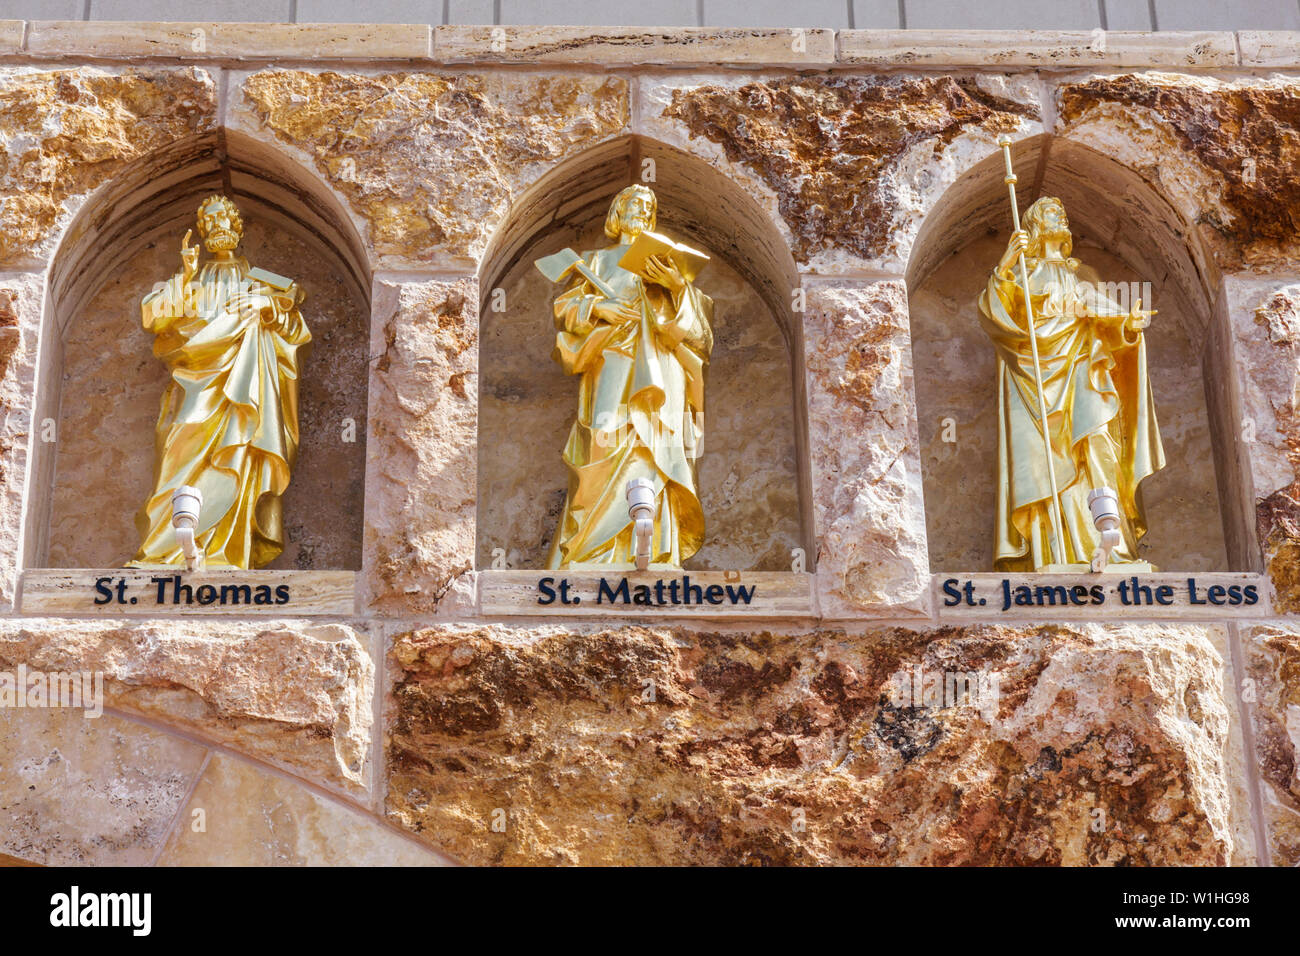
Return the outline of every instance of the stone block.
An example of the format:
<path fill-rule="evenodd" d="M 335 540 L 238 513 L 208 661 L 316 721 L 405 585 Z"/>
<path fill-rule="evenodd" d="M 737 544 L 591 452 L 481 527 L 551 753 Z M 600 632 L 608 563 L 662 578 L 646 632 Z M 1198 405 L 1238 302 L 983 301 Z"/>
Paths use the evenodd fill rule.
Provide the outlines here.
<path fill-rule="evenodd" d="M 153 862 L 199 772 L 206 753 L 202 746 L 108 714 L 88 719 L 83 711 L 70 709 L 21 709 L 7 706 L 0 709 L 0 807 L 4 807 L 5 825 L 0 830 L 0 851 L 27 861 L 46 865 L 144 866 Z"/>
<path fill-rule="evenodd" d="M 397 635 L 390 658 L 395 675 L 386 724 L 389 817 L 441 850 L 471 864 L 1226 865 L 1254 860 L 1240 792 L 1230 775 L 1241 766 L 1224 691 L 1223 634 L 1194 625 L 996 627 L 795 633 L 631 627 L 603 630 L 568 627 L 508 628 L 493 625 L 430 629 Z"/>
<path fill-rule="evenodd" d="M 23 20 L 16 19 L 14 20 L 0 20 L 0 54 L 19 53 L 23 47 L 25 29 L 25 24 Z M 12 10 L 7 7 L 4 12 L 9 15 L 22 15 L 20 10 Z"/>
<path fill-rule="evenodd" d="M 196 68 L 79 68 L 51 70 L 0 68 L 0 146 L 22 156 L 22 161 L 7 164 L 0 177 L 0 265 L 10 268 L 21 264 L 44 268 L 61 232 L 88 194 L 109 180 L 127 164 L 180 141 L 215 129 L 218 88 L 212 74 Z"/>
<path fill-rule="evenodd" d="M 661 65 L 678 66 L 800 66 L 829 65 L 835 61 L 835 40 L 833 30 L 780 28 L 758 29 L 691 27 L 650 29 L 547 26 L 526 27 L 444 26 L 435 30 L 434 55 L 440 62 L 514 62 L 544 64 L 588 64 L 606 66 Z"/>
<path fill-rule="evenodd" d="M 364 605 L 386 614 L 430 613 L 472 606 L 477 476 L 478 336 L 477 282 L 467 278 L 455 282 L 395 283 L 377 280 L 374 297 L 375 317 L 372 327 L 372 373 L 368 433 L 367 498 L 362 591 Z"/>
<path fill-rule="evenodd" d="M 1240 48 L 1242 65 L 1246 67 L 1267 67 L 1290 68 L 1300 61 L 1300 31 L 1272 31 L 1244 30 L 1237 33 Z"/>
<path fill-rule="evenodd" d="M 215 755 L 207 766 L 157 863 L 161 866 L 446 866 L 450 861 L 360 810 L 315 793 L 293 781 L 224 755 Z"/>
<path fill-rule="evenodd" d="M 996 135 L 1034 129 L 1038 122 L 1037 92 L 1016 79 L 994 74 L 971 77 L 900 75 L 884 77 L 837 74 L 757 79 L 702 76 L 645 84 L 640 88 L 641 128 L 664 139 L 707 140 L 738 174 L 737 182 L 757 181 L 756 198 L 773 206 L 789 232 L 794 260 L 815 273 L 904 272 L 911 241 L 929 204 L 962 167 L 994 151 Z M 691 143 L 698 155 L 705 148 Z"/>
<path fill-rule="evenodd" d="M 1253 522 L 1254 539 L 1241 542 L 1242 560 L 1261 561 L 1274 586 L 1276 610 L 1283 613 L 1300 613 L 1300 456 L 1296 451 L 1300 436 L 1300 413 L 1296 401 L 1296 387 L 1300 380 L 1300 282 L 1228 277 L 1221 292 L 1217 318 L 1226 328 L 1233 361 L 1222 363 L 1224 371 L 1214 386 L 1225 391 L 1230 417 L 1241 425 L 1239 455 L 1227 460 L 1237 497 Z"/>
<path fill-rule="evenodd" d="M 1243 639 L 1245 660 L 1242 696 L 1252 717 L 1256 760 L 1261 783 L 1262 814 L 1267 849 L 1272 865 L 1294 867 L 1300 864 L 1300 630 L 1291 626 L 1263 625 L 1245 630 Z"/>
<path fill-rule="evenodd" d="M 28 25 L 26 52 L 36 57 L 58 59 L 65 57 L 119 59 L 141 58 L 253 60 L 384 59 L 411 60 L 429 56 L 433 26 L 425 24 L 352 23 L 344 27 L 328 24 L 173 21 L 120 22 L 103 20 L 75 21 L 34 21 Z"/>
<path fill-rule="evenodd" d="M 1029 30 L 1009 32 L 998 30 L 906 30 L 850 30 L 837 33 L 838 61 L 848 64 L 906 67 L 1005 69 L 1020 67 L 1049 67 L 1060 66 L 1212 68 L 1236 66 L 1237 60 L 1235 37 L 1227 32 L 1126 33 L 1122 32 Z"/>
<path fill-rule="evenodd" d="M 51 437 L 51 430 L 33 419 L 43 287 L 43 278 L 40 274 L 12 275 L 0 281 L 0 611 L 7 612 L 14 606 L 21 555 L 25 502 L 39 503 L 41 483 L 28 488 L 27 471 L 33 441 Z"/>
<path fill-rule="evenodd" d="M 46 673 L 96 672 L 102 675 L 107 706 L 159 721 L 248 754 L 341 792 L 361 793 L 369 789 L 374 667 L 368 632 L 347 625 L 289 622 L 200 624 L 177 620 L 121 624 L 36 618 L 0 621 L 0 661 L 9 672 L 20 665 Z"/>
<path fill-rule="evenodd" d="M 897 280 L 857 284 L 811 284 L 804 324 L 813 502 L 817 543 L 817 583 L 822 615 L 829 619 L 921 613 L 927 609 L 929 572 L 905 285 Z"/>
<path fill-rule="evenodd" d="M 1233 80 L 1165 73 L 1102 76 L 1067 81 L 1056 87 L 1059 132 L 1134 169 L 1148 170 L 1152 183 L 1178 212 L 1223 271 L 1294 272 L 1300 265 L 1300 254 L 1291 213 L 1300 206 L 1300 185 L 1291 173 L 1298 133 L 1294 117 L 1300 100 L 1300 82 L 1286 75 Z"/>
<path fill-rule="evenodd" d="M 384 264 L 409 268 L 471 268 L 504 218 L 512 198 L 547 169 L 573 153 L 623 131 L 630 115 L 627 82 L 619 77 L 576 74 L 535 75 L 506 72 L 488 74 L 370 73 L 268 69 L 231 81 L 232 122 L 256 136 L 272 138 L 303 153 L 369 226 L 371 242 Z"/>

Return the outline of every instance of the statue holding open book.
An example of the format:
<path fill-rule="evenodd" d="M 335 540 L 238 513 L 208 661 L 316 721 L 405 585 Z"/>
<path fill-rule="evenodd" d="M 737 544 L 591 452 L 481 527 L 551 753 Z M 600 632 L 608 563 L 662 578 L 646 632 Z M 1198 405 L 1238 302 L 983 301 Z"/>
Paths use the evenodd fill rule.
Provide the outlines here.
<path fill-rule="evenodd" d="M 562 455 L 569 473 L 567 498 L 549 557 L 549 568 L 629 569 L 635 567 L 678 568 L 703 545 L 704 522 L 697 481 L 697 464 L 703 436 L 704 380 L 712 345 L 712 301 L 693 284 L 697 273 L 709 261 L 706 255 L 656 233 L 657 199 L 649 188 L 638 184 L 621 190 L 610 205 L 604 228 L 614 245 L 579 255 L 568 248 L 536 263 L 550 280 L 567 284 L 552 305 L 557 336 L 553 355 L 567 374 L 580 376 L 577 415 Z M 641 519 L 633 519 L 629 504 L 632 500 Z"/>
<path fill-rule="evenodd" d="M 198 208 L 197 227 L 211 258 L 199 265 L 200 248 L 190 245 L 191 230 L 180 243 L 181 268 L 142 300 L 142 326 L 154 335 L 154 354 L 167 365 L 170 375 L 157 420 L 154 488 L 135 520 L 143 542 L 128 567 L 195 565 L 193 550 L 198 548 L 198 566 L 247 569 L 264 565 L 282 553 L 284 543 L 281 497 L 287 489 L 299 446 L 298 409 L 299 365 L 311 337 L 299 309 L 305 295 L 294 281 L 251 265 L 236 251 L 242 236 L 243 222 L 233 201 L 220 194 L 206 197 Z M 187 521 L 176 520 L 183 500 Z"/>

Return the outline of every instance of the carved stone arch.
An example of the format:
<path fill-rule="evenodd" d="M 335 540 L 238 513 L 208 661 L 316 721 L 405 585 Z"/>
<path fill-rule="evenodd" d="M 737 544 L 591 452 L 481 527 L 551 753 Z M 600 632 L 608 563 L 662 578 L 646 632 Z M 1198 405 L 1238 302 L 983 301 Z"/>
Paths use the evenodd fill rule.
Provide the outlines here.
<path fill-rule="evenodd" d="M 593 248 L 607 243 L 600 230 L 614 194 L 652 170 L 661 230 L 707 250 L 717 262 L 701 276 L 701 287 L 728 300 L 715 318 L 715 348 L 710 368 L 701 481 L 708 531 L 698 567 L 789 570 L 791 549 L 804 548 L 811 571 L 813 549 L 801 316 L 797 310 L 801 280 L 786 242 L 762 206 L 715 167 L 676 147 L 643 136 L 624 135 L 566 158 L 515 199 L 482 258 L 479 271 L 481 336 L 478 567 L 489 567 L 494 548 L 507 550 L 513 567 L 533 567 L 543 558 L 562 504 L 565 476 L 560 456 L 574 409 L 576 386 L 550 361 L 554 288 L 535 272 L 532 261 L 566 246 Z M 544 440 L 530 443 L 537 433 L 519 418 L 513 428 L 506 413 L 509 407 L 553 424 Z M 503 474 L 513 460 L 527 466 L 526 473 Z M 775 464 L 765 471 L 757 461 L 766 454 Z"/>
<path fill-rule="evenodd" d="M 24 567 L 112 567 L 128 560 L 136 545 L 133 519 L 152 482 L 154 427 L 167 371 L 151 353 L 151 338 L 141 327 L 139 299 L 179 267 L 179 245 L 205 195 L 223 191 L 238 204 L 246 227 L 243 250 L 252 264 L 298 279 L 308 295 L 303 310 L 314 340 L 303 370 L 300 417 L 302 441 L 292 483 L 285 497 L 286 551 L 271 567 L 352 568 L 360 567 L 367 402 L 367 369 L 372 255 L 342 203 L 317 175 L 274 147 L 233 130 L 219 129 L 157 150 L 128 165 L 86 199 L 62 236 L 50 262 L 43 306 L 22 555 Z M 40 441 L 41 423 L 55 422 L 56 441 Z"/>
<path fill-rule="evenodd" d="M 1258 564 L 1251 503 L 1245 500 L 1239 482 L 1239 428 L 1232 420 L 1225 328 L 1213 316 L 1218 281 L 1199 235 L 1161 192 L 1136 171 L 1076 141 L 1041 134 L 1019 139 L 1012 149 L 1021 216 L 1040 195 L 1055 195 L 1064 202 L 1074 236 L 1074 255 L 1098 270 L 1101 280 L 1119 282 L 1134 297 L 1142 293 L 1158 311 L 1147 337 L 1152 383 L 1169 465 L 1143 484 L 1151 527 L 1145 545 L 1151 560 L 1166 570 L 1254 570 Z M 1002 155 L 996 151 L 969 167 L 928 210 L 906 267 L 931 562 L 933 570 L 992 570 L 993 473 L 997 449 L 993 351 L 979 327 L 976 301 L 1012 230 Z"/>

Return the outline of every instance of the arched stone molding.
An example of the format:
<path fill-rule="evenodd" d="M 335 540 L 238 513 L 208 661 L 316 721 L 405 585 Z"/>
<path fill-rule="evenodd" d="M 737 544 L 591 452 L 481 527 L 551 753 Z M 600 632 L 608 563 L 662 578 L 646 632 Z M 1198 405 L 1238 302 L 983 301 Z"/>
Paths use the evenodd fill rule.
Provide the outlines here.
<path fill-rule="evenodd" d="M 591 249 L 608 243 L 600 229 L 614 194 L 631 182 L 646 182 L 658 196 L 660 229 L 708 251 L 717 261 L 700 285 L 724 303 L 715 314 L 715 346 L 711 364 L 701 485 L 708 529 L 705 548 L 692 566 L 722 569 L 789 570 L 793 548 L 803 548 L 808 569 L 813 567 L 811 498 L 809 486 L 800 281 L 787 245 L 764 208 L 720 170 L 676 147 L 642 136 L 624 136 L 567 157 L 521 194 L 489 244 L 479 272 L 482 348 L 479 568 L 496 546 L 515 556 L 516 566 L 539 567 L 554 531 L 555 507 L 562 503 L 565 478 L 559 455 L 573 412 L 573 385 L 550 361 L 552 326 L 548 307 L 556 290 L 533 273 L 532 260 L 566 246 Z M 520 435 L 493 434 L 493 420 L 521 401 L 558 430 L 546 447 L 520 454 Z M 529 342 L 528 360 L 507 355 L 536 325 L 536 342 Z M 508 462 L 522 460 L 529 469 L 502 483 L 499 479 Z M 502 492 L 508 485 L 515 516 L 504 523 Z M 519 536 L 508 528 L 526 528 L 527 543 L 507 540 Z M 510 361 L 512 373 L 495 373 Z M 526 295 L 522 305 L 510 295 Z"/>
<path fill-rule="evenodd" d="M 177 269 L 180 238 L 193 226 L 199 201 L 215 191 L 229 194 L 240 207 L 246 226 L 244 249 L 253 264 L 292 275 L 309 294 L 303 310 L 314 339 L 305 367 L 300 424 L 304 442 L 286 500 L 287 550 L 272 567 L 359 567 L 366 411 L 366 355 L 369 315 L 370 255 L 330 188 L 279 151 L 240 133 L 218 128 L 139 157 L 88 197 L 59 240 L 48 271 L 43 303 L 33 425 L 38 439 L 42 426 L 54 422 L 56 441 L 34 441 L 28 473 L 22 554 L 24 567 L 115 566 L 130 557 L 135 544 L 132 519 L 151 481 L 155 420 L 166 372 L 150 353 L 150 338 L 140 329 L 139 300 L 148 289 Z M 96 341 L 121 343 L 99 363 L 87 350 Z M 70 501 L 72 513 L 99 516 L 58 528 Z M 108 323 L 82 342 L 78 337 L 81 323 Z M 86 431 L 94 416 L 102 420 L 98 437 Z M 82 415 L 81 424 L 68 427 L 73 412 Z"/>
<path fill-rule="evenodd" d="M 1212 319 L 1218 279 L 1204 270 L 1210 256 L 1199 236 L 1164 194 L 1137 171 L 1076 141 L 1036 135 L 1013 146 L 1021 214 L 1041 195 L 1056 195 L 1066 205 L 1075 239 L 1074 254 L 1133 300 L 1139 296 L 1159 310 L 1147 338 L 1157 409 L 1169 465 L 1143 484 L 1151 530 L 1144 544 L 1156 564 L 1167 570 L 1254 570 L 1258 562 L 1249 560 L 1253 526 L 1237 475 L 1240 425 L 1233 412 L 1221 325 Z M 1011 231 L 1002 157 L 994 153 L 972 167 L 936 202 L 917 237 L 907 272 L 917 386 L 917 402 L 927 489 L 926 503 L 932 565 L 935 571 L 983 571 L 992 569 L 993 478 L 997 449 L 992 350 L 978 325 L 976 300 Z M 1188 364 L 1199 371 L 1188 377 Z"/>

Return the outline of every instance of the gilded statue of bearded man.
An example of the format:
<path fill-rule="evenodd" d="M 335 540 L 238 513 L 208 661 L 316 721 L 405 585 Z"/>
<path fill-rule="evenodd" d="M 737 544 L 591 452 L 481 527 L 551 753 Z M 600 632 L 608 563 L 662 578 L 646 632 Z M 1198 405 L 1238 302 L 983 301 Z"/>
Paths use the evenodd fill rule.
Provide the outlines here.
<path fill-rule="evenodd" d="M 281 495 L 286 491 L 298 449 L 298 382 L 301 351 L 312 339 L 298 308 L 305 296 L 294 281 L 251 267 L 236 251 L 244 228 L 236 205 L 223 195 L 212 195 L 199 204 L 197 226 L 211 257 L 199 268 L 199 249 L 189 245 L 191 231 L 181 241 L 181 269 L 142 300 L 143 327 L 155 335 L 154 352 L 168 367 L 172 376 L 163 395 L 156 431 L 155 487 L 136 519 L 143 543 L 128 567 L 186 564 L 172 524 L 172 495 L 181 486 L 194 486 L 202 493 L 202 506 L 194 536 L 208 567 L 246 569 L 267 564 L 284 550 Z"/>
<path fill-rule="evenodd" d="M 684 276 L 669 254 L 647 258 L 643 276 L 618 265 L 640 233 L 655 231 L 658 204 L 651 189 L 636 184 L 620 191 L 609 208 L 604 231 L 616 244 L 580 256 L 588 277 L 576 268 L 568 289 L 554 300 L 556 343 L 553 356 L 568 374 L 581 376 L 577 415 L 562 456 L 569 473 L 568 494 L 548 562 L 549 568 L 632 567 L 635 561 L 634 531 L 626 495 L 629 481 L 647 479 L 655 490 L 650 566 L 678 567 L 703 545 L 704 521 L 697 484 L 696 462 L 703 431 L 704 376 L 712 346 L 712 301 Z"/>
<path fill-rule="evenodd" d="M 1149 566 L 1137 559 L 1137 543 L 1147 529 L 1140 491 L 1141 483 L 1166 464 L 1148 377 L 1143 331 L 1154 313 L 1141 309 L 1139 300 L 1129 310 L 1078 279 L 1079 260 L 1071 258 L 1072 240 L 1065 209 L 1058 199 L 1043 196 L 1027 210 L 1024 230 L 1015 233 L 979 300 L 983 326 L 997 350 L 999 446 L 994 568 L 999 571 L 1034 571 L 1054 563 L 1087 567 L 1100 541 L 1087 501 L 1090 490 L 1108 487 L 1118 492 L 1122 543 L 1111 553 L 1110 564 Z M 1024 297 L 1017 262 L 1024 252 L 1038 349 L 1064 537 L 1056 560 L 1051 551 L 1051 493 Z"/>

